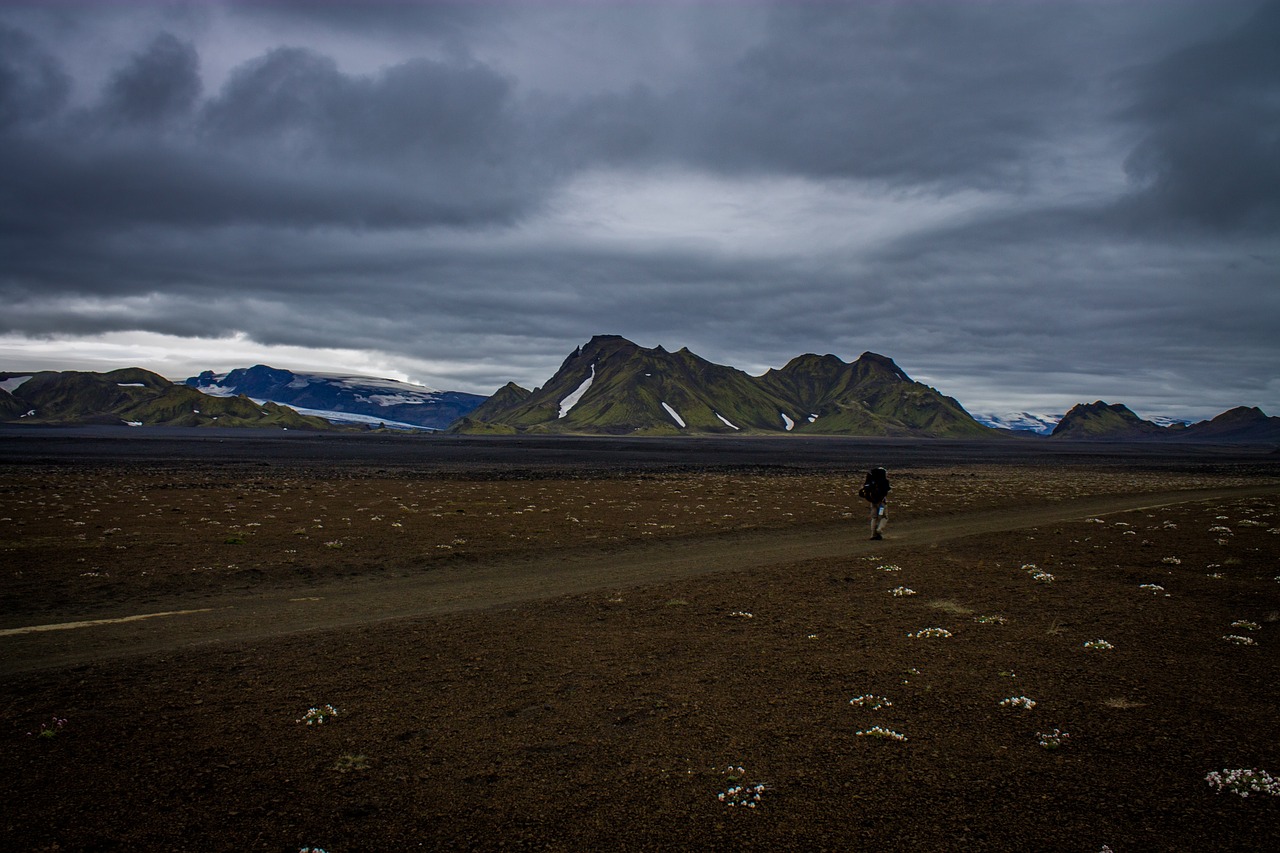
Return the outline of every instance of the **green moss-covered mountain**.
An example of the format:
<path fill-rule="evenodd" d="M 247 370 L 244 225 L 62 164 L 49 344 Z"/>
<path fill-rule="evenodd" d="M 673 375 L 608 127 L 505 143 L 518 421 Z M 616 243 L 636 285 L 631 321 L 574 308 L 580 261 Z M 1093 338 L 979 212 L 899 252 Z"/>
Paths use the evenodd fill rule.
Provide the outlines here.
<path fill-rule="evenodd" d="M 1141 418 L 1125 406 L 1098 401 L 1090 404 L 1078 404 L 1066 414 L 1051 433 L 1051 438 L 1080 440 L 1123 441 L 1167 440 L 1187 442 L 1254 443 L 1280 443 L 1280 418 L 1268 416 L 1258 407 L 1235 407 L 1209 420 L 1186 425 L 1161 426 Z"/>
<path fill-rule="evenodd" d="M 659 346 L 649 350 L 618 336 L 598 336 L 572 352 L 545 386 L 531 392 L 509 384 L 452 428 L 453 432 L 478 433 L 661 435 L 795 433 L 799 434 L 964 437 L 991 436 L 995 431 L 976 422 L 955 400 L 909 378 L 891 359 L 868 352 L 849 364 L 834 356 L 805 355 L 759 377 L 703 359 L 685 348 L 672 353 Z"/>
<path fill-rule="evenodd" d="M 1055 438 L 1082 439 L 1102 439 L 1154 437 L 1163 433 L 1165 429 L 1141 418 L 1126 406 L 1121 404 L 1109 404 L 1103 401 L 1087 404 L 1078 404 L 1068 411 L 1050 434 Z"/>
<path fill-rule="evenodd" d="M 289 408 L 270 402 L 260 405 L 245 397 L 212 397 L 140 368 L 127 368 L 104 373 L 69 371 L 48 371 L 31 374 L 0 373 L 0 421 L 53 425 L 114 425 L 256 427 L 308 430 L 330 430 L 334 427 L 323 419 L 301 415 Z"/>

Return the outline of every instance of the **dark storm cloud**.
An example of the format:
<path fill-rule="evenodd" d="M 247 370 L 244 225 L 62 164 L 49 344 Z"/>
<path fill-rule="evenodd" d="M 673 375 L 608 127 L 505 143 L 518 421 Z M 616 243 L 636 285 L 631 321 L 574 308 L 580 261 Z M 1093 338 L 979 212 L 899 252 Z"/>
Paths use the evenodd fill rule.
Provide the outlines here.
<path fill-rule="evenodd" d="M 472 0 L 433 0 L 429 2 L 407 2 L 403 0 L 363 0 L 356 2 L 337 0 L 233 0 L 228 5 L 247 18 L 261 20 L 273 25 L 295 27 L 303 23 L 345 32 L 371 33 L 381 37 L 430 34 L 445 36 L 461 36 L 483 21 L 491 13 L 485 8 L 499 4 L 477 3 Z"/>
<path fill-rule="evenodd" d="M 1145 187 L 1134 199 L 1134 213 L 1183 219 L 1215 227 L 1258 226 L 1273 227 L 1280 223 L 1280 2 L 1272 1 L 1259 8 L 1239 29 L 1225 37 L 1191 45 L 1136 73 L 1137 99 L 1128 114 L 1145 132 L 1126 163 L 1129 173 Z"/>
<path fill-rule="evenodd" d="M 699 154 L 708 162 L 817 176 L 870 177 L 904 181 L 983 183 L 1016 169 L 1029 141 L 1041 136 L 1068 104 L 1062 100 L 1065 72 L 1045 43 L 1044 20 L 1031 22 L 1031 15 L 1054 17 L 1053 8 L 1007 7 L 995 15 L 974 15 L 961 4 L 800 4 L 778 5 L 767 40 L 744 55 L 689 106 L 706 108 L 708 119 Z"/>
<path fill-rule="evenodd" d="M 190 45 L 163 33 L 111 75 L 98 102 L 88 109 L 58 111 L 66 102 L 66 75 L 57 61 L 28 35 L 6 30 L 5 40 L 17 49 L 6 51 L 0 114 L 9 119 L 0 146 L 7 172 L 0 210 L 8 235 L 40 233 L 78 241 L 147 224 L 201 227 L 248 223 L 285 227 L 338 226 L 368 228 L 508 222 L 538 203 L 547 189 L 545 172 L 518 126 L 510 81 L 478 62 L 417 60 L 398 64 L 372 77 L 343 74 L 332 59 L 302 48 L 280 48 L 237 68 L 221 91 L 199 103 L 198 57 Z M 14 245 L 16 266 L 38 266 L 51 247 L 46 243 L 29 259 Z"/>
<path fill-rule="evenodd" d="M 638 82 L 624 90 L 583 96 L 567 104 L 552 104 L 561 116 L 550 142 L 571 147 L 577 161 L 646 165 L 672 161 L 729 174 L 747 172 L 826 178 L 872 178 L 904 183 L 934 182 L 954 188 L 1017 180 L 1032 143 L 1048 137 L 1079 108 L 1080 93 L 1071 89 L 1065 57 L 1088 46 L 1058 35 L 1045 20 L 1058 17 L 1053 7 L 1002 7 L 998 14 L 976 14 L 961 4 L 866 4 L 796 3 L 772 5 L 763 40 L 732 60 L 706 66 L 699 75 L 666 92 Z"/>
<path fill-rule="evenodd" d="M 511 221 L 537 208 L 560 182 L 595 165 L 647 167 L 668 162 L 714 170 L 982 184 L 1017 172 L 1026 140 L 1044 132 L 1048 111 L 1026 107 L 1043 100 L 1062 75 L 1050 58 L 1026 62 L 1036 47 L 1023 37 L 1014 53 L 1006 42 L 1027 30 L 1026 21 L 1002 25 L 984 41 L 951 38 L 980 25 L 946 6 L 935 11 L 940 21 L 904 6 L 799 4 L 777 8 L 766 40 L 746 55 L 674 90 L 660 93 L 640 83 L 617 93 L 547 96 L 517 90 L 516 82 L 489 65 L 461 55 L 399 62 L 371 75 L 348 74 L 330 57 L 304 47 L 279 47 L 235 68 L 224 85 L 200 102 L 199 58 L 191 44 L 161 32 L 110 75 L 98 104 L 89 110 L 61 114 L 58 123 L 2 152 L 18 174 L 9 198 L 37 223 L 47 214 L 50 227 L 121 228 L 132 222 L 378 227 Z M 46 118 L 58 109 L 66 76 L 52 55 L 18 32 L 11 35 L 26 47 L 9 55 L 11 86 L 2 108 L 22 119 Z M 347 4 L 270 4 L 232 9 L 332 26 L 354 14 Z M 396 21 L 427 25 L 462 14 L 457 8 L 426 12 L 420 3 L 377 7 Z M 151 136 L 129 133 L 140 124 L 164 124 Z"/>
<path fill-rule="evenodd" d="M 162 33 L 155 38 L 146 50 L 134 57 L 131 62 L 113 75 L 104 94 L 102 108 L 108 118 L 134 124 L 152 124 L 172 117 L 186 115 L 192 110 L 201 92 L 202 84 L 199 73 L 199 58 L 193 46 L 167 33 Z"/>
<path fill-rule="evenodd" d="M 70 88 L 70 79 L 55 56 L 25 32 L 5 26 L 0 22 L 0 132 L 16 127 L 26 126 L 55 113 L 65 104 Z"/>

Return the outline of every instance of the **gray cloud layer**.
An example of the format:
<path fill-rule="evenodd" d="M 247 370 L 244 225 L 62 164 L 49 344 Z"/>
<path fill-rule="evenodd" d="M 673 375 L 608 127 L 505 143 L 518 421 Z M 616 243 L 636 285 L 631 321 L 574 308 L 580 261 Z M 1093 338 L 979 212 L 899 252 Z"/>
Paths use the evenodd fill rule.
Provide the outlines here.
<path fill-rule="evenodd" d="M 423 364 L 473 360 L 478 367 L 420 379 L 472 391 L 544 380 L 573 345 L 595 333 L 619 333 L 761 371 L 808 349 L 850 357 L 874 348 L 976 409 L 1110 397 L 1153 413 L 1207 415 L 1240 402 L 1280 410 L 1280 386 L 1273 378 L 1280 188 L 1280 3 L 1048 4 L 1007 3 L 548 4 L 338 3 L 7 4 L 0 12 L 0 333 L 60 337 L 137 330 L 192 336 L 245 334 L 265 344 L 368 349 Z"/>

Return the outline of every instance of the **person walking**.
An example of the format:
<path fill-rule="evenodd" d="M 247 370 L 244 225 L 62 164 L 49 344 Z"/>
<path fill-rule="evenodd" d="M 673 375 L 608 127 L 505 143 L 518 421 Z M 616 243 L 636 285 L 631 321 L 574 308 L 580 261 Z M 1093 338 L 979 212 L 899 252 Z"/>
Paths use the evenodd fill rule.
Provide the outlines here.
<path fill-rule="evenodd" d="M 882 533 L 887 521 L 887 495 L 891 489 L 886 468 L 877 467 L 870 470 L 858 494 L 870 503 L 871 540 L 879 540 L 883 538 Z"/>

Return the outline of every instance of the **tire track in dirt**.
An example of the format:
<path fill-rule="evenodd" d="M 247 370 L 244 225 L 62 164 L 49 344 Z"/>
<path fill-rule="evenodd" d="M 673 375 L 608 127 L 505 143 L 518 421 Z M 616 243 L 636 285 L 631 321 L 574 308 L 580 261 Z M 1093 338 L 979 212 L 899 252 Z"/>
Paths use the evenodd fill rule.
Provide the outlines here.
<path fill-rule="evenodd" d="M 1006 509 L 892 521 L 886 540 L 870 542 L 862 520 L 784 530 L 736 532 L 635 544 L 620 548 L 585 547 L 568 552 L 502 559 L 439 569 L 417 575 L 344 580 L 320 585 L 214 597 L 195 596 L 167 602 L 150 613 L 101 614 L 101 618 L 61 624 L 28 626 L 0 633 L 0 674 L 65 667 L 226 642 L 244 642 L 303 632 L 344 629 L 396 619 L 423 618 L 466 611 L 510 607 L 566 595 L 637 587 L 706 575 L 823 559 L 899 553 L 973 535 L 1008 531 L 1186 503 L 1278 495 L 1280 484 L 1091 497 Z"/>

